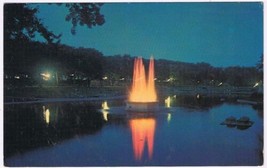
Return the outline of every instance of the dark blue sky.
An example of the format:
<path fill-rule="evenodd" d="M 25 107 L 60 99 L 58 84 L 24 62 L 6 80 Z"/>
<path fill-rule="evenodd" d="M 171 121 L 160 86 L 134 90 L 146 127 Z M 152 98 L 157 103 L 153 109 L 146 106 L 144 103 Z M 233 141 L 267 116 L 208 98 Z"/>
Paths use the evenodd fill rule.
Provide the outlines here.
<path fill-rule="evenodd" d="M 147 59 L 153 54 L 156 59 L 161 58 L 178 61 L 195 63 L 202 62 L 206 62 L 218 67 L 237 66 L 255 66 L 260 59 L 263 52 L 263 4 L 254 2 L 252 3 L 239 3 L 235 2 L 233 3 L 108 3 L 103 6 L 101 11 L 105 16 L 106 23 L 104 25 L 95 27 L 91 29 L 84 27 L 77 27 L 77 32 L 75 36 L 70 33 L 71 23 L 64 21 L 67 9 L 62 6 L 50 5 L 43 4 L 39 6 L 39 16 L 47 27 L 54 32 L 63 34 L 61 43 L 77 47 L 83 47 L 94 48 L 100 51 L 105 55 L 128 54 L 132 56 L 141 56 Z"/>

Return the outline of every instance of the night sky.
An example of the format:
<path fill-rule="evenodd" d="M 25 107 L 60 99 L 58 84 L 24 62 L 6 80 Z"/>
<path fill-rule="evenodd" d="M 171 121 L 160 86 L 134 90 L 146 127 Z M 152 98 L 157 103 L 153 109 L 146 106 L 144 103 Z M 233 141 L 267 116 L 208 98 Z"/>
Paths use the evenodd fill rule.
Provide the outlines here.
<path fill-rule="evenodd" d="M 161 58 L 170 60 L 194 63 L 205 62 L 217 67 L 240 66 L 255 66 L 258 62 L 263 52 L 263 4 L 255 2 L 251 3 L 236 3 L 225 3 L 106 3 L 101 9 L 101 13 L 105 15 L 105 25 L 90 28 L 78 26 L 76 29 L 76 35 L 71 34 L 72 23 L 65 21 L 65 15 L 69 11 L 63 6 L 39 4 L 39 11 L 38 16 L 48 28 L 50 30 L 57 34 L 62 33 L 61 43 L 76 47 L 95 48 L 107 56 L 119 54 L 129 54 L 132 56 L 141 56 L 148 59 L 152 54 L 157 59 Z"/>

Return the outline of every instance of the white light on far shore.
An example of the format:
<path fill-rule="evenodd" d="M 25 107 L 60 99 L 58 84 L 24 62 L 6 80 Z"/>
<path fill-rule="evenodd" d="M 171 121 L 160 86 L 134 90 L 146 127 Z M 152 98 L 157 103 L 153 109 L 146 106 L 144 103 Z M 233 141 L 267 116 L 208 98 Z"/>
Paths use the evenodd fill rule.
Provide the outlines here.
<path fill-rule="evenodd" d="M 15 79 L 20 79 L 20 76 L 14 76 Z"/>
<path fill-rule="evenodd" d="M 258 82 L 256 83 L 255 84 L 253 87 L 254 88 L 258 86 L 260 84 Z"/>
<path fill-rule="evenodd" d="M 51 77 L 50 73 L 43 73 L 39 74 L 43 77 L 43 80 L 49 80 Z"/>

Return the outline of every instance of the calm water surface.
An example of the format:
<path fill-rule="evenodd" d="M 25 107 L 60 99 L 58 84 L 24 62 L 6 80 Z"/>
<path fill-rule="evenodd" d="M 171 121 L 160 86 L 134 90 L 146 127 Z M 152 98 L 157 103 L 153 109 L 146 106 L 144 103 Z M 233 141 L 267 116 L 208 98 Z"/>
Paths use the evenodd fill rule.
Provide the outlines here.
<path fill-rule="evenodd" d="M 4 161 L 6 166 L 130 166 L 135 165 L 139 166 L 162 165 L 170 166 L 195 165 L 258 165 L 262 164 L 263 123 L 262 110 L 257 110 L 249 105 L 222 102 L 215 98 L 198 100 L 191 97 L 177 98 L 172 99 L 170 108 L 165 108 L 163 102 L 159 112 L 147 113 L 131 113 L 124 111 L 124 101 L 117 101 L 107 102 L 111 110 L 98 110 L 102 107 L 98 104 L 86 103 L 61 103 L 39 104 L 15 105 L 5 105 L 4 122 Z M 235 116 L 237 119 L 243 116 L 248 116 L 254 123 L 251 127 L 247 128 L 228 127 L 220 124 L 223 120 L 230 116 Z"/>

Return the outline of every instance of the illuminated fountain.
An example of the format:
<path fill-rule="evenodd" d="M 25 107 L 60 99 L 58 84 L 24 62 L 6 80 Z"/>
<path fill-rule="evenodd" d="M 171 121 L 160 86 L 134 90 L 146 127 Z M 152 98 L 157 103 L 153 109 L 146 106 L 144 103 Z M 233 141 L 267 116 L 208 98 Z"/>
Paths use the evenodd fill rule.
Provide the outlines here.
<path fill-rule="evenodd" d="M 134 65 L 133 76 L 132 87 L 130 93 L 129 99 L 126 104 L 126 109 L 129 111 L 153 111 L 158 110 L 158 104 L 156 92 L 155 88 L 154 75 L 154 60 L 152 57 L 150 58 L 148 74 L 148 79 L 146 79 L 145 68 L 141 57 L 137 57 L 139 58 L 135 58 Z"/>

